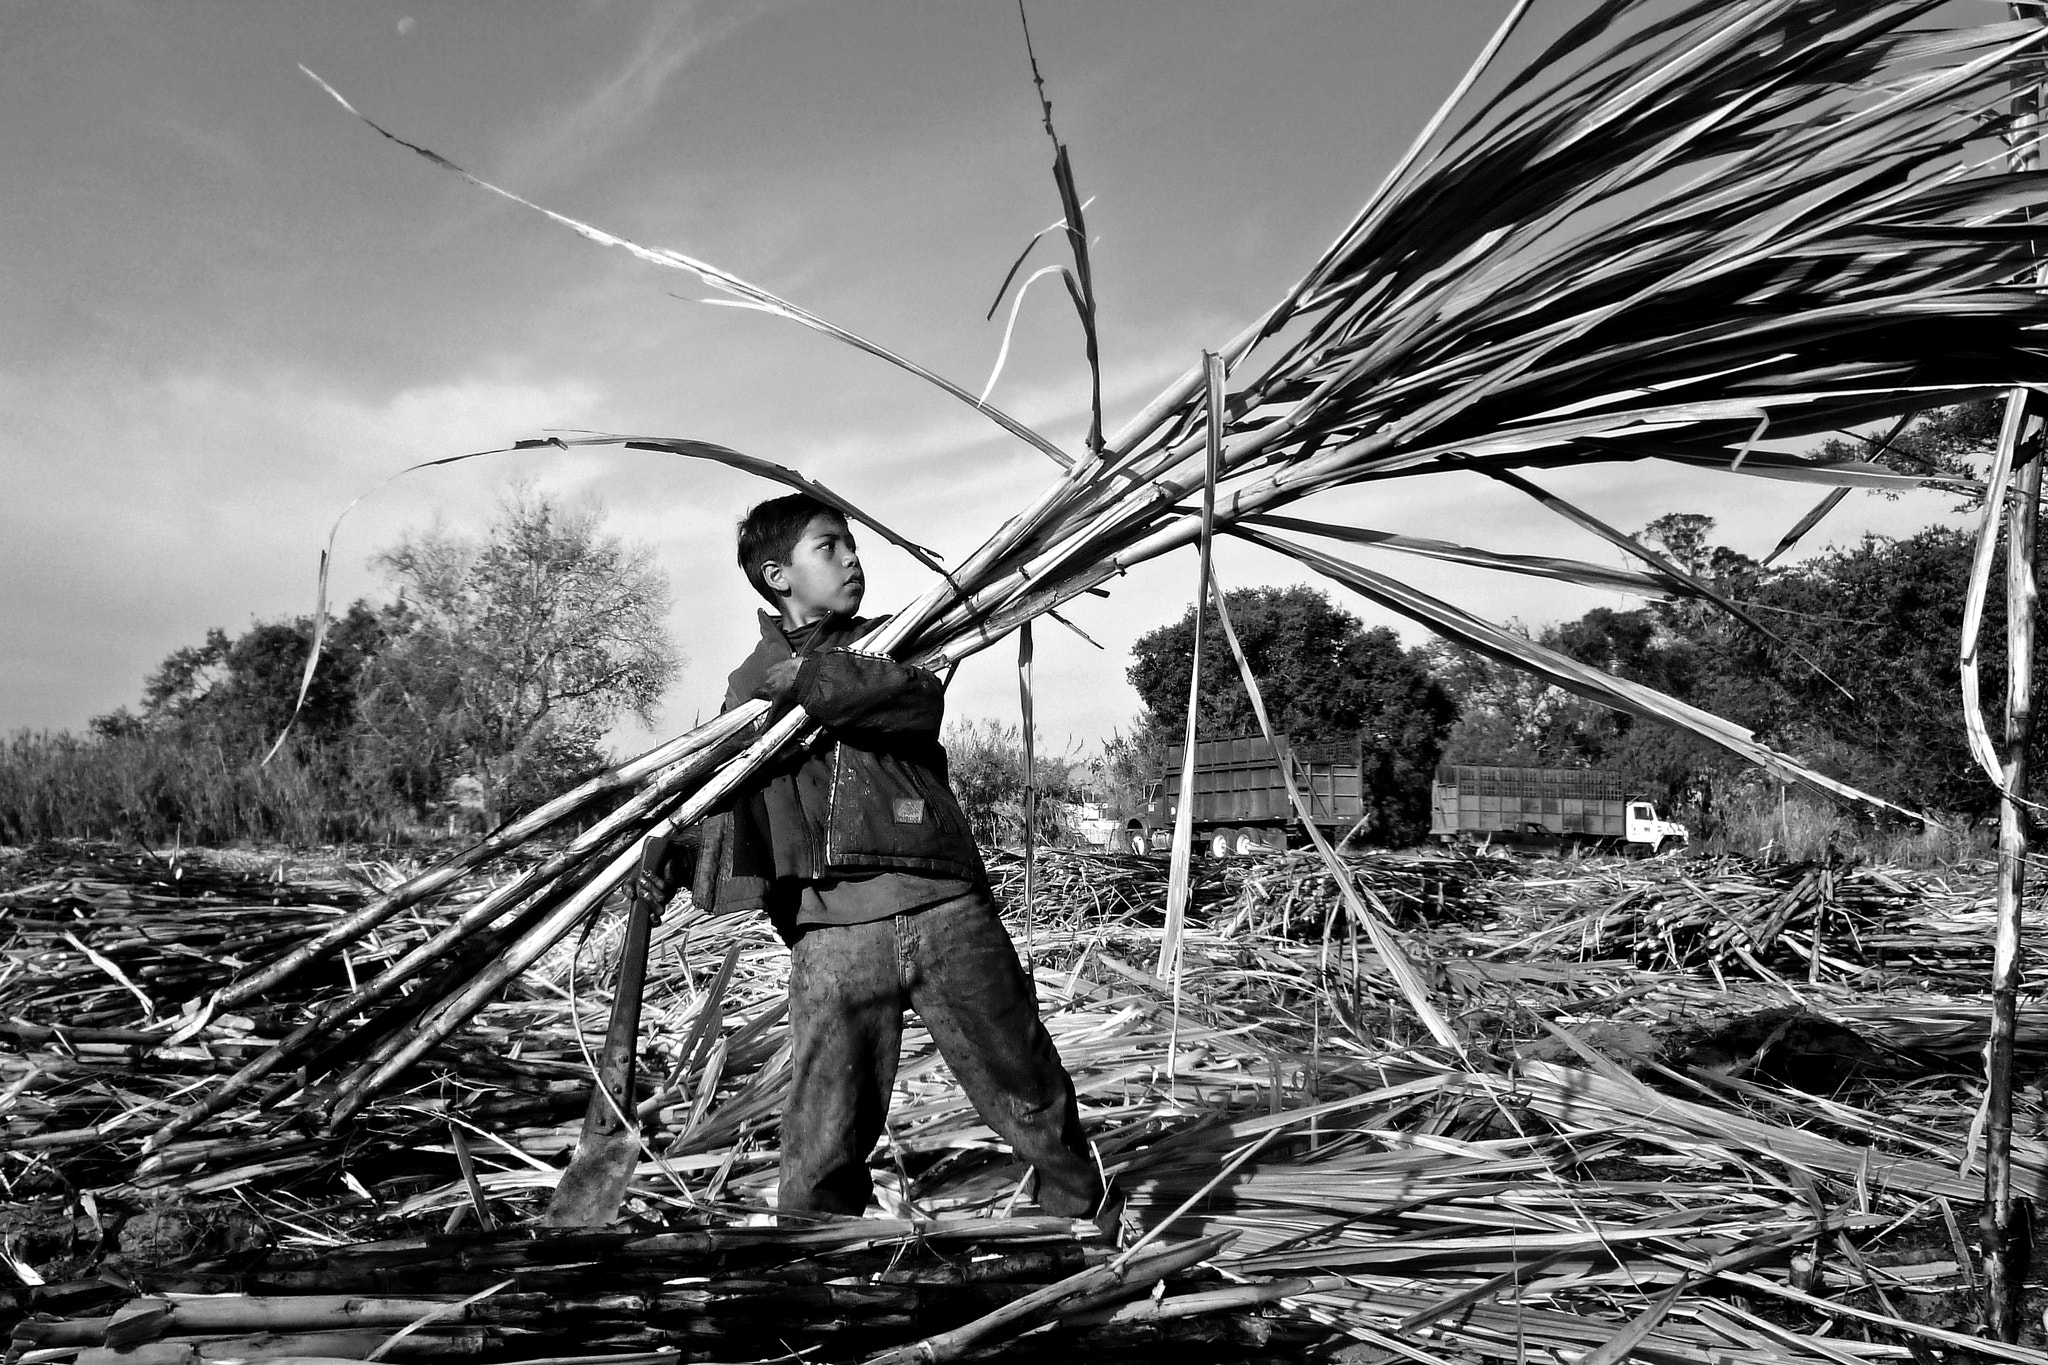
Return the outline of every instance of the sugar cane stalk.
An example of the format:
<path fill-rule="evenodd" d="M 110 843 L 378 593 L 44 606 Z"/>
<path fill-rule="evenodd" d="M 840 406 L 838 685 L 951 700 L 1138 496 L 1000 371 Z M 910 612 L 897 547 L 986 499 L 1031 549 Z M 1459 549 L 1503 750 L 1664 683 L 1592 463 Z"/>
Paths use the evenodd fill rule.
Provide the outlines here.
<path fill-rule="evenodd" d="M 1231 1232 L 1164 1247 L 1127 1266 L 1120 1262 L 1093 1267 L 1022 1298 L 961 1327 L 870 1357 L 866 1365 L 930 1365 L 956 1359 L 988 1342 L 1017 1334 L 1058 1313 L 1062 1306 L 1079 1299 L 1092 1309 L 1105 1301 L 1098 1296 L 1114 1290 L 1132 1294 L 1179 1271 L 1211 1258 L 1238 1235 Z"/>
<path fill-rule="evenodd" d="M 1985 1198 L 1980 1218 L 1984 1253 L 1987 1323 L 2000 1341 L 2017 1342 L 2027 1249 L 2022 1221 L 2027 1214 L 2013 1198 L 2011 1148 L 2013 1062 L 2020 966 L 2020 929 L 2031 822 L 2025 799 L 2033 721 L 2033 651 L 2038 593 L 2034 570 L 2041 478 L 2041 464 L 2024 445 L 2028 393 L 2022 388 L 2008 394 L 2001 455 L 2018 463 L 2013 492 L 2007 509 L 2006 614 L 2008 661 L 2004 766 L 2000 806 L 2000 829 L 1990 1037 L 1986 1049 L 1986 1119 Z M 2037 158 L 2029 144 L 2039 119 L 2039 84 L 2024 77 L 2013 98 L 2013 170 L 2031 171 Z M 2029 17 L 2030 5 L 2011 5 L 2015 21 Z"/>
<path fill-rule="evenodd" d="M 1990 1037 L 1987 1043 L 1985 1201 L 1981 1217 L 1984 1247 L 1988 1322 L 2001 1341 L 2018 1341 L 2018 1309 L 2026 1252 L 2024 1238 L 2014 1235 L 2025 1214 L 2012 1196 L 2012 1084 L 2020 963 L 2020 931 L 2031 822 L 2024 795 L 2029 776 L 2027 760 L 2032 731 L 2034 625 L 2038 594 L 2033 567 L 2042 472 L 2038 460 L 2029 460 L 2016 479 L 2007 518 L 2007 620 L 2008 676 L 2004 781 L 2000 802 L 2000 829 Z M 2007 401 L 2024 406 L 2025 392 L 2017 392 Z"/>
<path fill-rule="evenodd" d="M 1192 885 L 1191 860 L 1196 802 L 1193 783 L 1197 765 L 1198 718 L 1204 650 L 1204 615 L 1211 573 L 1216 481 L 1221 457 L 1225 373 L 1221 357 L 1205 351 L 1204 364 L 1208 386 L 1207 403 L 1208 420 L 1201 523 L 1198 541 L 1198 578 L 1193 625 L 1189 689 L 1171 853 L 1165 927 L 1155 973 L 1178 982 L 1181 934 Z"/>

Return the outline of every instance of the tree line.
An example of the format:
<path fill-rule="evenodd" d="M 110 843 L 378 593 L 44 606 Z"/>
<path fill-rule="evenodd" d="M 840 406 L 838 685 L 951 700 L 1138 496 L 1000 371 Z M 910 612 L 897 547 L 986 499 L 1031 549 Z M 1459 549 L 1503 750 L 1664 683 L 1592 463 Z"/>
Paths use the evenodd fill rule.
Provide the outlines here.
<path fill-rule="evenodd" d="M 1899 539 L 1870 536 L 1781 570 L 1764 570 L 1749 558 L 1710 543 L 1713 520 L 1695 514 L 1666 517 L 1645 530 L 1683 566 L 1734 597 L 1771 632 L 1766 635 L 1701 602 L 1660 603 L 1630 610 L 1600 608 L 1540 632 L 1540 642 L 1618 676 L 1640 681 L 1736 721 L 1825 774 L 1923 812 L 1977 819 L 1993 810 L 1996 795 L 1967 753 L 1957 649 L 1974 538 L 1942 526 Z M 1621 715 L 1457 650 L 1441 646 L 1432 652 L 1462 711 L 1446 752 L 1453 759 L 1599 766 L 1617 769 L 1634 790 L 1710 819 L 1731 798 L 1756 791 L 1763 779 L 1724 751 L 1670 728 Z M 1992 716 L 2003 710 L 2003 605 L 1994 601 L 1985 630 L 1982 704 Z"/>
<path fill-rule="evenodd" d="M 94 718 L 90 737 L 15 735 L 0 747 L 0 843 L 65 832 L 213 841 L 250 836 L 316 842 L 497 822 L 543 801 L 609 762 L 602 737 L 624 714 L 647 721 L 681 663 L 665 632 L 669 585 L 648 551 L 603 530 L 596 506 L 570 507 L 520 488 L 507 495 L 481 536 L 417 531 L 372 559 L 395 590 L 387 602 L 358 601 L 332 619 L 303 706 L 296 703 L 314 623 L 306 618 L 262 622 L 173 651 L 146 679 L 139 705 Z M 1967 533 L 1939 526 L 1902 538 L 1869 536 L 1779 567 L 1718 544 L 1712 518 L 1680 511 L 1653 520 L 1637 537 L 1741 607 L 1752 625 L 1696 598 L 1599 609 L 1524 631 L 1542 645 L 1732 719 L 1826 774 L 1930 814 L 1979 820 L 1995 801 L 1965 747 L 1956 646 L 1973 546 Z M 1231 591 L 1231 616 L 1276 727 L 1302 743 L 1364 736 L 1373 842 L 1403 846 L 1427 837 L 1430 778 L 1441 761 L 1605 768 L 1701 831 L 1772 794 L 1761 776 L 1702 740 L 1606 709 L 1446 642 L 1410 648 L 1389 628 L 1367 626 L 1318 589 L 1300 585 Z M 1035 771 L 1041 836 L 1056 840 L 1071 801 L 1140 802 L 1184 732 L 1195 616 L 1192 610 L 1138 639 L 1127 671 L 1143 710 L 1095 763 L 1041 744 Z M 962 800 L 987 842 L 1014 842 L 1022 833 L 1025 774 L 1016 726 L 963 718 L 946 735 Z M 1964 500 L 1996 427 L 1988 402 L 1931 413 L 1882 451 L 1838 442 L 1821 454 L 1875 459 L 1938 479 Z M 1195 720 L 1201 738 L 1256 734 L 1258 725 L 1212 615 Z M 1985 712 L 2002 710 L 2003 602 L 1993 593 L 1982 645 Z M 259 761 L 289 723 L 289 735 L 272 763 Z"/>

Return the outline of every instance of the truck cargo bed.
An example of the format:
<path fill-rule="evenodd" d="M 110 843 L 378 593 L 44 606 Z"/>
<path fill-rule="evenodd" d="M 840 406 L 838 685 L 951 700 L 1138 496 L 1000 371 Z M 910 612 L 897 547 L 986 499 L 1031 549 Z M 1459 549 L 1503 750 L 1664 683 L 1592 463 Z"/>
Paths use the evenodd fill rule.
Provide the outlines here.
<path fill-rule="evenodd" d="M 1194 783 L 1194 819 L 1199 827 L 1284 825 L 1294 819 L 1283 775 L 1264 736 L 1197 741 Z M 1347 829 L 1367 814 L 1362 740 L 1297 745 L 1284 734 L 1275 738 L 1319 825 Z M 1164 814 L 1169 821 L 1178 804 L 1183 747 L 1176 744 L 1167 751 Z"/>
<path fill-rule="evenodd" d="M 1440 837 L 1537 834 L 1547 836 L 1621 839 L 1625 832 L 1625 799 L 1620 776 L 1596 770 L 1450 764 L 1439 766 L 1432 791 L 1432 833 Z"/>

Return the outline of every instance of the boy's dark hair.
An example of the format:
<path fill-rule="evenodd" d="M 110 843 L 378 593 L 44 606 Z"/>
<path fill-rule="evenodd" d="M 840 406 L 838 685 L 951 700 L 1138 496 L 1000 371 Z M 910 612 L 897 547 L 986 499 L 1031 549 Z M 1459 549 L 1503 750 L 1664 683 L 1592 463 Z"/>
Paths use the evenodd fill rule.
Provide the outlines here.
<path fill-rule="evenodd" d="M 780 607 L 780 600 L 764 582 L 762 573 L 765 563 L 786 561 L 811 520 L 820 515 L 830 516 L 844 524 L 845 518 L 840 511 L 810 495 L 798 493 L 762 502 L 751 509 L 740 523 L 738 530 L 737 559 L 750 584 L 771 606 Z"/>

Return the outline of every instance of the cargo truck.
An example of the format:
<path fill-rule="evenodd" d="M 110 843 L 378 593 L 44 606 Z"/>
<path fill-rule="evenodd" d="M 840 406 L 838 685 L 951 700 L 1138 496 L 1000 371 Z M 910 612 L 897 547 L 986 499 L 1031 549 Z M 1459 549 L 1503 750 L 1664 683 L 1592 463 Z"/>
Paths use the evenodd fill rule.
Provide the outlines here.
<path fill-rule="evenodd" d="M 1620 776 L 1597 770 L 1448 764 L 1439 766 L 1432 789 L 1432 834 L 1445 842 L 1539 842 L 1615 848 L 1651 855 L 1690 841 L 1685 825 L 1661 819 L 1649 801 L 1626 799 Z"/>
<path fill-rule="evenodd" d="M 1277 762 L 1273 746 L 1261 735 L 1197 741 L 1193 785 L 1195 848 L 1219 857 L 1285 850 L 1295 818 L 1279 763 L 1288 763 L 1319 827 L 1339 841 L 1370 815 L 1363 735 L 1321 743 L 1297 743 L 1284 733 L 1276 737 L 1281 757 Z M 1120 813 L 1122 833 L 1110 843 L 1115 851 L 1144 852 L 1167 850 L 1179 808 L 1184 746 L 1174 745 L 1167 750 L 1165 779 L 1150 784 L 1144 803 Z"/>

